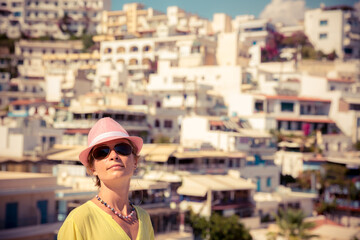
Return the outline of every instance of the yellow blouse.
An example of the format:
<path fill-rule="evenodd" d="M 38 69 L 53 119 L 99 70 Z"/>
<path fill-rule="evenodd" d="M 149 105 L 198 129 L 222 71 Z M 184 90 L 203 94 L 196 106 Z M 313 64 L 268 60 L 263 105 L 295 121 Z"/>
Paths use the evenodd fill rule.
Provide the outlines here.
<path fill-rule="evenodd" d="M 130 240 L 130 238 L 117 222 L 107 213 L 101 209 L 94 203 L 91 201 L 87 201 L 87 202 L 70 212 L 70 213 L 65 220 L 58 233 L 58 240 L 88 240 L 92 239 L 111 240 L 115 239 Z M 149 214 L 144 210 L 138 206 L 134 206 L 139 220 L 139 228 L 136 240 L 154 240 L 154 233 Z"/>

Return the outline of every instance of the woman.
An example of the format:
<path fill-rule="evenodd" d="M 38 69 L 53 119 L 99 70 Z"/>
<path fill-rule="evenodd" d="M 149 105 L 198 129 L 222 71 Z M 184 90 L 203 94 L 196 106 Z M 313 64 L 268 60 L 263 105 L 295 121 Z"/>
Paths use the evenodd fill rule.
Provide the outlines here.
<path fill-rule="evenodd" d="M 102 118 L 93 126 L 88 135 L 88 147 L 80 153 L 79 158 L 81 162 L 96 179 L 96 184 L 99 188 L 99 193 L 92 199 L 72 211 L 67 217 L 59 231 L 58 236 L 58 240 L 81 239 L 100 239 L 104 240 L 111 239 L 141 240 L 154 239 L 154 234 L 149 215 L 141 208 L 132 204 L 128 198 L 130 183 L 131 178 L 138 164 L 139 154 L 143 144 L 143 140 L 139 137 L 133 136 L 129 136 L 126 130 L 119 124 L 111 118 Z"/>

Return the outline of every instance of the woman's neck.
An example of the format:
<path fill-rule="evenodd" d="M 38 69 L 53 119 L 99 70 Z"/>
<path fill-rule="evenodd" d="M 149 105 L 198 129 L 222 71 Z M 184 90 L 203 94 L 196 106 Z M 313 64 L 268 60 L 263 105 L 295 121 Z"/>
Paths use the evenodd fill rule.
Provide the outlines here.
<path fill-rule="evenodd" d="M 128 197 L 129 192 L 129 188 L 130 182 L 129 182 L 126 187 L 123 183 L 114 187 L 106 184 L 101 183 L 101 187 L 98 195 L 107 203 L 111 206 L 118 210 L 123 211 L 129 211 L 131 208 Z"/>

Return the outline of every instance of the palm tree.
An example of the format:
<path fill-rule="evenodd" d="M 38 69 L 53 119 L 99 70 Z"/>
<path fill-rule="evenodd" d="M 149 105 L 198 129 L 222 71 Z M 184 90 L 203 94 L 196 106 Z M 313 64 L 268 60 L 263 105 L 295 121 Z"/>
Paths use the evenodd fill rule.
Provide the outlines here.
<path fill-rule="evenodd" d="M 272 232 L 268 233 L 268 240 L 275 240 L 279 236 L 286 240 L 305 240 L 310 239 L 318 236 L 309 234 L 309 230 L 315 226 L 314 223 L 304 221 L 305 215 L 302 210 L 290 209 L 285 210 L 279 209 L 278 215 L 276 217 L 276 224 L 278 228 L 278 233 Z"/>

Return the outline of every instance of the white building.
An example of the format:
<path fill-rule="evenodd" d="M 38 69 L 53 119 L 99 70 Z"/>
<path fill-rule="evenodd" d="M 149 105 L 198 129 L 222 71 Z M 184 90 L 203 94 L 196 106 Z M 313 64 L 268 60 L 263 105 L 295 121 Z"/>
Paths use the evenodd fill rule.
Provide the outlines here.
<path fill-rule="evenodd" d="M 212 212 L 216 212 L 223 216 L 231 216 L 235 214 L 240 217 L 240 221 L 248 228 L 259 228 L 260 218 L 254 215 L 253 200 L 254 188 L 255 188 L 254 184 L 247 180 L 229 175 L 190 175 L 188 176 L 183 176 L 183 180 L 182 185 L 178 188 L 177 192 L 182 200 L 180 204 L 180 209 L 184 211 L 188 211 L 190 207 L 193 211 L 201 216 L 210 217 Z"/>
<path fill-rule="evenodd" d="M 84 33 L 95 34 L 101 33 L 101 28 L 102 10 L 110 10 L 111 4 L 111 0 L 87 0 L 79 1 L 75 0 L 65 1 L 42 1 L 28 0 L 30 1 L 20 0 L 15 1 L 7 0 L 1 0 L 0 5 L 12 12 L 8 26 L 10 28 L 15 26 L 18 27 L 8 34 L 9 37 L 16 37 L 16 30 L 18 33 L 23 33 L 31 37 L 51 36 L 57 39 L 65 39 L 69 38 L 70 34 L 81 35 Z"/>
<path fill-rule="evenodd" d="M 181 143 L 184 147 L 197 148 L 208 145 L 215 149 L 230 152 L 235 152 L 240 151 L 244 152 L 248 155 L 257 155 L 264 158 L 272 155 L 275 151 L 273 140 L 270 134 L 257 130 L 252 129 L 249 127 L 247 122 L 236 118 L 233 119 L 216 117 L 194 116 L 187 116 L 182 120 L 181 133 Z"/>
<path fill-rule="evenodd" d="M 2 136 L 0 142 L 0 156 L 2 157 L 14 159 L 22 159 L 28 157 L 36 157 L 51 149 L 54 144 L 60 143 L 63 130 L 49 128 L 47 123 L 42 119 L 38 117 L 34 117 L 34 119 L 26 117 L 19 117 L 15 119 L 10 118 L 4 121 L 4 124 L 0 126 L 0 135 Z M 32 108 L 25 109 L 29 104 L 19 104 L 14 107 L 24 108 L 17 111 L 22 111 L 26 116 Z M 45 105 L 40 105 L 39 108 L 46 110 Z"/>
<path fill-rule="evenodd" d="M 267 193 L 259 192 L 254 194 L 254 200 L 256 204 L 256 212 L 262 219 L 264 218 L 273 219 L 273 215 L 280 209 L 286 209 L 290 208 L 294 209 L 300 209 L 304 212 L 305 216 L 312 216 L 314 209 L 314 202 L 317 198 L 317 194 L 311 193 L 307 193 L 295 192 L 291 191 L 291 189 L 283 187 L 279 187 L 278 190 L 271 193 Z"/>
<path fill-rule="evenodd" d="M 30 95 L 29 93 L 37 95 L 37 98 L 44 97 L 54 100 L 51 95 L 55 93 L 52 91 L 58 90 L 61 85 L 60 79 L 49 77 L 48 81 L 55 80 L 53 87 L 51 83 L 46 81 L 45 77 L 49 69 L 49 65 L 44 63 L 46 62 L 50 64 L 52 60 L 48 61 L 42 57 L 48 54 L 55 55 L 80 53 L 83 47 L 82 41 L 35 41 L 21 40 L 15 43 L 15 54 L 18 58 L 18 69 L 19 75 L 16 79 L 12 79 L 12 83 L 16 85 L 18 90 L 16 99 L 23 99 Z M 68 59 L 64 57 L 61 61 L 64 66 Z M 53 66 L 52 73 L 56 72 L 56 65 L 53 61 Z M 61 69 L 57 69 L 58 73 L 61 72 Z M 19 94 L 20 91 L 23 94 Z"/>
<path fill-rule="evenodd" d="M 89 93 L 79 97 L 77 100 L 73 100 L 69 108 L 58 109 L 56 113 L 55 119 L 53 124 L 54 128 L 65 129 L 62 140 L 62 143 L 66 145 L 87 145 L 87 135 L 92 126 L 102 117 L 110 117 L 117 121 L 127 130 L 129 134 L 143 137 L 145 142 L 150 138 L 149 133 L 149 127 L 147 123 L 147 110 L 146 106 L 128 106 L 128 101 L 126 93 L 109 93 L 105 94 L 97 93 Z"/>
<path fill-rule="evenodd" d="M 305 13 L 305 18 L 304 22 L 305 28 L 305 33 L 308 37 L 311 43 L 314 45 L 315 49 L 320 50 L 327 54 L 335 51 L 337 55 L 340 59 L 347 58 L 360 58 L 360 25 L 359 20 L 355 15 L 355 11 L 352 7 L 346 6 L 336 6 L 332 7 L 324 7 L 316 9 L 308 10 Z"/>

